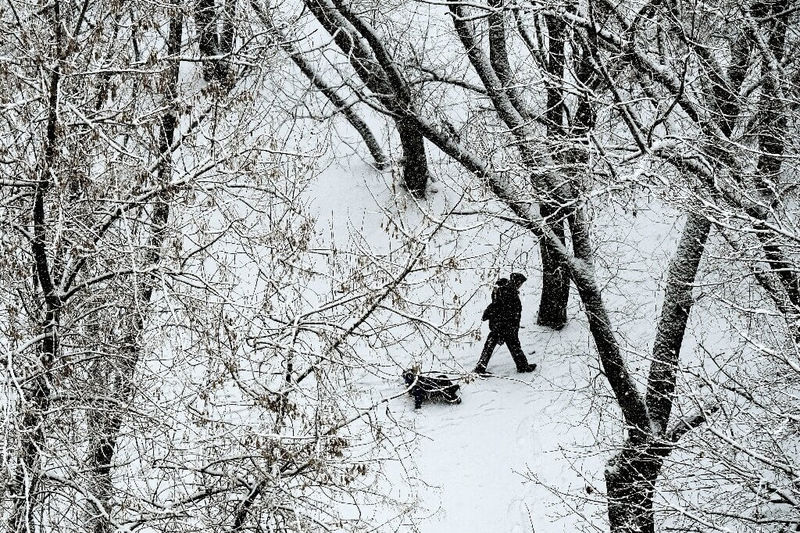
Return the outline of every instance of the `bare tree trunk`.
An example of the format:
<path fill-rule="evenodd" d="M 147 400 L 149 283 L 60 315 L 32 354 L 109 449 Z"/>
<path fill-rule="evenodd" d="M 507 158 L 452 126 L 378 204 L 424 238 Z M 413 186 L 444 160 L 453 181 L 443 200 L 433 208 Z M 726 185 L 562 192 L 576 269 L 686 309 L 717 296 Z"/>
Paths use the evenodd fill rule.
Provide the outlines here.
<path fill-rule="evenodd" d="M 783 60 L 787 28 L 787 13 L 790 3 L 786 0 L 780 0 L 773 3 L 760 3 L 754 6 L 754 15 L 762 17 L 766 20 L 766 46 L 762 53 L 762 75 L 765 79 L 759 104 L 759 130 L 758 145 L 760 154 L 757 165 L 757 184 L 759 195 L 763 202 L 771 207 L 778 200 L 776 193 L 780 176 L 788 131 L 786 105 L 780 84 L 779 63 Z M 757 234 L 762 243 L 762 247 L 767 263 L 780 281 L 789 299 L 796 309 L 800 310 L 800 279 L 796 265 L 787 256 L 779 244 L 778 236 L 763 223 L 756 226 Z M 768 210 L 765 205 L 760 214 L 759 218 L 767 219 Z"/>
<path fill-rule="evenodd" d="M 527 146 L 532 134 L 528 122 L 533 113 L 528 112 L 517 92 L 510 85 L 513 80 L 506 49 L 505 36 L 505 20 L 498 1 L 493 0 L 492 5 L 499 10 L 494 12 L 489 17 L 490 30 L 489 37 L 490 54 L 488 59 L 483 55 L 472 26 L 465 14 L 463 7 L 455 3 L 449 3 L 455 27 L 463 46 L 489 94 L 498 115 L 519 140 L 523 159 L 533 170 L 536 158 Z M 548 240 L 540 240 L 543 279 L 537 323 L 559 330 L 565 325 L 570 286 L 568 268 Z M 565 218 L 567 213 L 560 203 L 568 200 L 570 187 L 565 187 L 560 183 L 554 186 L 546 180 L 534 180 L 534 185 L 548 198 L 540 202 L 540 214 L 558 239 L 561 246 L 565 246 Z M 563 139 L 562 115 L 563 109 L 560 87 L 556 86 L 548 90 L 548 100 L 547 121 L 548 138 L 553 139 Z M 563 74 L 564 59 L 563 50 L 563 38 L 560 32 L 561 26 L 556 25 L 553 31 L 549 68 L 555 72 L 559 83 Z"/>
<path fill-rule="evenodd" d="M 198 34 L 199 48 L 201 54 L 205 59 L 202 64 L 204 78 L 208 81 L 217 81 L 225 86 L 229 86 L 232 74 L 229 60 L 224 57 L 232 52 L 234 32 L 233 17 L 235 13 L 236 4 L 235 0 L 226 0 L 223 5 L 217 6 L 215 0 L 198 0 L 195 9 L 195 22 Z"/>
<path fill-rule="evenodd" d="M 403 150 L 403 176 L 406 187 L 413 195 L 424 196 L 429 176 L 424 139 L 409 116 L 414 113 L 415 107 L 410 87 L 395 63 L 384 43 L 369 23 L 359 16 L 340 0 L 332 0 L 340 14 L 351 24 L 354 29 L 369 45 L 371 54 L 382 72 L 383 84 L 391 88 L 390 96 L 381 97 L 383 103 L 395 116 L 395 123 L 399 133 Z"/>
<path fill-rule="evenodd" d="M 664 458 L 671 450 L 671 439 L 667 428 L 673 404 L 679 357 L 683 338 L 693 301 L 692 289 L 712 223 L 700 215 L 690 214 L 683 231 L 677 250 L 669 268 L 663 306 L 657 329 L 649 375 L 646 405 L 650 423 L 648 427 L 630 433 L 621 451 L 609 461 L 605 474 L 608 498 L 608 515 L 612 533 L 654 533 L 653 496 Z"/>
<path fill-rule="evenodd" d="M 609 517 L 612 532 L 654 532 L 652 499 L 663 459 L 669 452 L 672 438 L 664 438 L 674 400 L 676 373 L 683 336 L 692 303 L 691 288 L 710 228 L 709 222 L 698 215 L 690 215 L 679 248 L 671 265 L 661 318 L 659 322 L 648 383 L 647 410 L 653 425 L 649 432 L 637 431 L 640 441 L 630 435 L 619 454 L 610 461 L 606 474 L 609 502 Z M 780 109 L 783 101 L 773 81 L 780 79 L 773 67 L 765 69 L 770 64 L 777 65 L 783 52 L 781 17 L 785 17 L 788 3 L 777 2 L 773 4 L 757 4 L 767 11 L 756 15 L 770 26 L 768 44 L 762 47 L 762 70 L 765 80 L 760 107 L 762 124 L 766 125 L 759 137 L 760 156 L 757 167 L 762 181 L 761 194 L 756 208 L 738 203 L 735 198 L 729 198 L 756 220 L 765 220 L 770 211 L 770 199 L 779 172 L 783 148 L 781 139 L 785 137 L 785 113 Z M 739 91 L 748 68 L 749 37 L 741 37 L 734 41 L 731 51 L 731 62 L 727 74 L 720 71 L 714 57 L 709 57 L 707 47 L 687 40 L 686 44 L 694 49 L 700 59 L 706 62 L 712 89 L 706 96 L 709 108 L 719 110 L 713 121 L 704 120 L 692 103 L 681 97 L 682 85 L 651 66 L 640 52 L 622 56 L 635 70 L 647 70 L 676 97 L 676 101 L 707 135 L 708 139 L 720 139 L 730 135 L 740 112 Z M 757 225 L 767 263 L 782 284 L 790 301 L 799 297 L 796 270 L 780 249 L 775 234 L 769 230 L 767 224 Z M 707 150 L 713 158 L 725 164 L 727 147 L 719 148 L 714 142 Z M 671 3 L 674 20 L 679 20 L 677 4 Z M 601 34 L 590 32 L 596 40 Z M 706 175 L 706 185 L 713 185 Z M 679 37 L 684 35 L 677 24 Z"/>
<path fill-rule="evenodd" d="M 566 324 L 570 285 L 569 277 L 566 266 L 546 240 L 539 243 L 542 268 L 542 288 L 537 320 L 537 324 L 559 330 Z M 563 115 L 564 104 L 561 84 L 563 79 L 565 62 L 564 51 L 564 23 L 561 19 L 551 16 L 545 17 L 548 34 L 547 67 L 548 81 L 546 119 L 547 127 L 547 136 L 551 146 L 556 148 L 560 141 L 564 140 Z M 565 244 L 565 219 L 567 214 L 560 204 L 560 198 L 551 191 L 545 191 L 545 198 L 540 205 L 540 213 L 550 226 L 556 236 Z"/>
<path fill-rule="evenodd" d="M 87 530 L 93 533 L 111 533 L 114 529 L 110 519 L 112 511 L 110 501 L 113 494 L 112 469 L 121 427 L 127 414 L 116 405 L 112 408 L 101 408 L 89 412 L 87 423 L 90 441 L 86 462 L 88 470 L 90 492 L 96 497 L 88 503 Z M 141 339 L 145 318 L 139 308 L 146 308 L 151 299 L 154 288 L 152 279 L 146 278 L 139 282 L 132 298 L 140 298 L 132 303 L 121 327 L 127 333 L 116 361 L 109 361 L 109 393 L 122 404 L 131 403 L 133 396 L 133 378 L 141 353 Z M 168 81 L 166 85 L 167 112 L 160 118 L 158 156 L 160 162 L 157 172 L 158 184 L 170 181 L 172 170 L 172 159 L 170 155 L 178 120 L 175 106 L 180 62 L 175 59 L 167 71 Z M 161 261 L 170 209 L 169 204 L 162 194 L 155 198 L 150 222 L 151 234 L 148 240 L 144 263 L 149 267 L 157 266 Z M 170 58 L 179 58 L 181 49 L 183 19 L 177 11 L 171 11 L 167 51 Z"/>
<path fill-rule="evenodd" d="M 500 82 L 502 90 L 506 95 L 516 110 L 527 120 L 532 120 L 533 116 L 525 104 L 519 90 L 515 85 L 513 72 L 508 58 L 507 45 L 505 13 L 503 9 L 504 0 L 489 0 L 489 4 L 494 10 L 490 12 L 488 19 L 489 27 L 489 57 L 490 63 Z"/>
<path fill-rule="evenodd" d="M 345 101 L 334 88 L 327 84 L 312 68 L 299 52 L 291 49 L 291 44 L 283 40 L 281 45 L 287 52 L 294 63 L 309 80 L 316 89 L 323 93 L 336 108 L 337 112 L 341 112 L 363 140 L 373 158 L 375 167 L 381 170 L 388 168 L 389 160 L 379 142 L 367 124 L 356 111 L 353 106 Z"/>
<path fill-rule="evenodd" d="M 695 214 L 690 214 L 683 231 L 678 247 L 667 274 L 667 283 L 660 318 L 657 327 L 648 381 L 648 388 L 646 400 L 648 412 L 660 437 L 665 433 L 671 412 L 679 357 L 684 333 L 693 303 L 692 289 L 710 230 L 711 224 L 705 217 Z"/>
<path fill-rule="evenodd" d="M 424 196 L 425 190 L 429 177 L 429 173 L 426 154 L 424 144 L 424 138 L 417 129 L 413 121 L 403 118 L 396 121 L 397 128 L 403 149 L 403 171 L 404 183 L 410 192 L 418 196 Z"/>
<path fill-rule="evenodd" d="M 543 239 L 540 243 L 540 252 L 542 268 L 542 285 L 539 306 L 537 316 L 537 324 L 557 330 L 562 328 L 567 323 L 567 309 L 570 287 L 569 273 L 563 261 L 547 241 Z M 566 244 L 563 211 L 560 207 L 550 202 L 542 202 L 539 207 L 540 213 L 543 219 L 547 220 L 551 229 L 564 246 Z"/>
<path fill-rule="evenodd" d="M 588 62 L 588 52 L 577 47 L 573 52 L 575 75 L 580 87 L 586 91 L 579 96 L 575 113 L 567 136 L 562 125 L 563 93 L 558 87 L 548 88 L 548 101 L 547 118 L 548 138 L 554 142 L 564 136 L 574 146 L 566 151 L 562 157 L 567 175 L 578 176 L 587 171 L 588 156 L 586 151 L 575 147 L 586 142 L 585 138 L 594 127 L 596 116 L 588 91 L 594 90 L 599 85 Z M 541 244 L 543 275 L 543 284 L 537 323 L 555 329 L 563 327 L 567 320 L 566 312 L 569 298 L 570 284 L 568 269 L 564 262 L 546 241 Z M 551 37 L 551 60 L 549 68 L 551 78 L 563 79 L 563 21 L 560 26 L 552 17 L 548 17 L 548 26 Z M 550 227 L 562 243 L 566 243 L 563 219 L 565 209 L 560 207 L 558 200 L 540 203 L 540 214 L 550 222 Z M 585 232 L 589 229 L 576 226 L 573 207 L 565 214 L 572 232 Z M 572 233 L 572 241 L 585 239 L 584 235 Z"/>
<path fill-rule="evenodd" d="M 656 482 L 663 463 L 663 457 L 654 453 L 648 445 L 641 447 L 627 446 L 608 463 L 605 474 L 608 502 L 608 515 L 612 533 L 654 533 L 653 498 Z"/>
<path fill-rule="evenodd" d="M 360 79 L 390 113 L 393 118 L 400 137 L 403 154 L 403 180 L 407 189 L 414 195 L 423 196 L 429 179 L 429 173 L 424 138 L 417 130 L 411 117 L 415 112 L 413 98 L 408 84 L 394 62 L 393 58 L 371 25 L 342 2 L 338 0 L 306 0 L 305 4 L 325 30 L 333 36 L 334 41 L 342 52 L 346 55 Z"/>

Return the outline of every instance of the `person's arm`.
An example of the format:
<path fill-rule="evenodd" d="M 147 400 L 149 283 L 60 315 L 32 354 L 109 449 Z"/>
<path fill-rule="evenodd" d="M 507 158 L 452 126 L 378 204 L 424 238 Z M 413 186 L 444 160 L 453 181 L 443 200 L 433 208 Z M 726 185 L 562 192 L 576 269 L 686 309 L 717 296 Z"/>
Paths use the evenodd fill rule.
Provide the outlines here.
<path fill-rule="evenodd" d="M 512 305 L 511 319 L 513 328 L 518 331 L 520 327 L 521 319 L 522 306 L 520 298 L 518 294 L 514 294 Z"/>

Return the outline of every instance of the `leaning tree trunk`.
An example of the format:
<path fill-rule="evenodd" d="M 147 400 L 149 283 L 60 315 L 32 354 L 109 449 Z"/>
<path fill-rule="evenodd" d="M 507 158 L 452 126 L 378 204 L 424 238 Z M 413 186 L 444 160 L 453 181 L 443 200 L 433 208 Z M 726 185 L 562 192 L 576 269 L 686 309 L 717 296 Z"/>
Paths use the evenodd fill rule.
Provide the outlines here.
<path fill-rule="evenodd" d="M 361 137 L 373 157 L 375 166 L 380 170 L 384 170 L 389 166 L 389 162 L 379 142 L 367 124 L 356 111 L 353 105 L 347 102 L 345 98 L 338 93 L 335 87 L 329 84 L 317 73 L 312 65 L 294 45 L 292 41 L 279 29 L 273 21 L 269 12 L 262 9 L 257 0 L 251 0 L 250 5 L 275 39 L 279 45 L 311 83 L 313 87 L 320 91 L 335 107 L 337 112 L 341 112 L 346 119 Z"/>

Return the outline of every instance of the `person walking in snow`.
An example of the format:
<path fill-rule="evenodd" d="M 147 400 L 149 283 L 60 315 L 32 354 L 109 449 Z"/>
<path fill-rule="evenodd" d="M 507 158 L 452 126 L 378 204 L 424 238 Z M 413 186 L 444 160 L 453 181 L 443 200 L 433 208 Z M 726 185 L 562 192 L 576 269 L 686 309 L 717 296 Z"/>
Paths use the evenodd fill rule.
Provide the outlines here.
<path fill-rule="evenodd" d="M 492 292 L 492 301 L 483 314 L 483 320 L 488 320 L 490 331 L 475 370 L 479 374 L 485 374 L 488 363 L 496 346 L 506 343 L 519 373 L 530 372 L 536 369 L 536 364 L 529 364 L 521 347 L 518 335 L 520 325 L 522 306 L 518 290 L 527 278 L 523 274 L 515 272 L 510 275 L 509 279 L 500 278 Z"/>

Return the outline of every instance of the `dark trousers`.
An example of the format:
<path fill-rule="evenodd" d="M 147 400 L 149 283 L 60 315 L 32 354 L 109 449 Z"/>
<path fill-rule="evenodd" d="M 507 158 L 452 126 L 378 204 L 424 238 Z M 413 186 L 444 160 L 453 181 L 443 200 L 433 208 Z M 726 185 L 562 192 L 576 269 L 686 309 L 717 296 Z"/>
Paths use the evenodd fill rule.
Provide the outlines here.
<path fill-rule="evenodd" d="M 500 333 L 492 330 L 488 336 L 475 371 L 479 373 L 485 372 L 490 359 L 496 346 L 500 343 L 501 339 L 504 340 L 512 356 L 518 371 L 523 371 L 528 365 L 527 359 L 521 347 L 517 332 L 512 332 Z"/>

